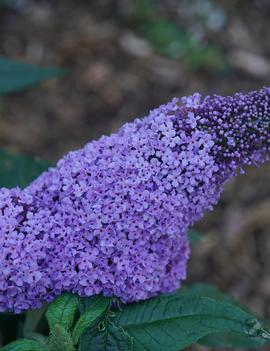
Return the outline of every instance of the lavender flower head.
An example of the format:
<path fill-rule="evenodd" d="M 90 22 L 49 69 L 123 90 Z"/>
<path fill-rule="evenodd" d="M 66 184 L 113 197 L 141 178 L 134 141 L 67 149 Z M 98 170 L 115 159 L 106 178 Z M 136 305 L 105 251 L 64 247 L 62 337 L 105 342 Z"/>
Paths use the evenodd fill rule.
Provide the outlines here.
<path fill-rule="evenodd" d="M 103 137 L 88 144 L 80 150 L 70 153 L 58 162 L 57 166 L 44 173 L 25 189 L 0 189 L 0 311 L 12 311 L 17 313 L 32 308 L 38 308 L 44 300 L 48 302 L 64 291 L 74 292 L 84 297 L 100 293 L 108 296 L 118 296 L 124 302 L 142 300 L 158 294 L 175 291 L 186 276 L 186 266 L 189 255 L 187 229 L 217 202 L 224 183 L 246 165 L 256 165 L 266 160 L 270 143 L 270 88 L 264 88 L 260 91 L 247 94 L 237 94 L 232 97 L 210 96 L 203 98 L 198 94 L 180 99 L 175 98 L 169 103 L 151 111 L 147 117 L 125 124 L 118 133 Z"/>

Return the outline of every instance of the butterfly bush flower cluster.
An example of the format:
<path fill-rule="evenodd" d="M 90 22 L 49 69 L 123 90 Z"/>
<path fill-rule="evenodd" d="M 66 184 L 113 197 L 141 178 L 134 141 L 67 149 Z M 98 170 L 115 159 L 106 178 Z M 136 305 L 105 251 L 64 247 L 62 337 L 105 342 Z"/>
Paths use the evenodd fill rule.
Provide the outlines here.
<path fill-rule="evenodd" d="M 270 88 L 247 94 L 237 94 L 231 97 L 209 96 L 204 98 L 199 94 L 174 100 L 151 111 L 147 117 L 125 124 L 118 133 L 89 143 L 80 150 L 70 153 L 58 162 L 57 166 L 44 173 L 25 189 L 0 189 L 0 311 L 12 311 L 17 313 L 32 308 L 39 307 L 44 300 L 48 302 L 64 291 L 77 293 L 81 296 L 100 294 L 119 297 L 123 302 L 142 300 L 158 294 L 175 291 L 186 276 L 186 266 L 189 255 L 187 229 L 217 202 L 224 183 L 246 165 L 256 165 L 267 159 L 270 142 L 269 124 L 270 112 Z"/>

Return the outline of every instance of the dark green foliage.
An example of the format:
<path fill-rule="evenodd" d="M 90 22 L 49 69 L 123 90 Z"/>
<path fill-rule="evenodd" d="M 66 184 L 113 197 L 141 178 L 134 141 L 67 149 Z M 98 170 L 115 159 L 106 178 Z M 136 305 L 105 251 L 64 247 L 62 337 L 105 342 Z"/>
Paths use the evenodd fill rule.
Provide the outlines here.
<path fill-rule="evenodd" d="M 18 340 L 11 343 L 1 348 L 1 351 L 46 351 L 46 350 L 42 344 L 36 341 L 32 340 L 22 339 L 23 340 Z"/>
<path fill-rule="evenodd" d="M 55 326 L 60 325 L 66 329 L 70 329 L 72 326 L 74 321 L 75 313 L 77 309 L 77 299 L 75 295 L 64 293 L 58 297 L 50 304 L 46 313 L 46 317 L 49 324 L 50 330 L 54 330 Z"/>
<path fill-rule="evenodd" d="M 203 69 L 218 71 L 224 71 L 227 65 L 219 47 L 208 42 L 201 42 L 186 28 L 182 26 L 176 21 L 166 15 L 160 8 L 158 2 L 150 0 L 135 0 L 133 6 L 134 8 L 132 20 L 142 34 L 152 45 L 159 53 L 172 59 L 184 58 L 189 67 L 194 70 Z"/>
<path fill-rule="evenodd" d="M 26 156 L 15 154 L 2 150 L 0 150 L 0 187 L 5 187 L 10 188 L 18 186 L 24 188 L 41 173 L 49 168 L 49 163 L 38 159 Z"/>
<path fill-rule="evenodd" d="M 134 350 L 133 345 L 133 339 L 121 328 L 120 328 L 108 320 L 102 320 L 96 323 L 85 332 L 80 341 L 79 350 L 82 351 L 94 350 L 97 351 L 129 351 Z"/>
<path fill-rule="evenodd" d="M 102 315 L 108 310 L 110 303 L 110 299 L 106 298 L 102 296 L 98 296 L 92 304 L 88 308 L 84 313 L 82 313 L 73 330 L 72 335 L 72 339 L 74 344 L 76 345 L 82 335 L 90 325 L 91 325 Z"/>
<path fill-rule="evenodd" d="M 215 300 L 211 298 L 187 293 L 180 293 L 173 295 L 163 296 L 140 303 L 127 306 L 123 311 L 118 313 L 116 319 L 117 323 L 134 338 L 135 350 L 152 351 L 169 351 L 182 349 L 201 339 L 203 337 L 213 333 L 228 333 L 241 336 L 257 337 L 263 339 L 268 338 L 267 332 L 262 324 L 256 317 L 237 306 L 226 301 L 219 300 Z"/>
<path fill-rule="evenodd" d="M 39 83 L 42 81 L 52 78 L 64 75 L 67 72 L 64 70 L 59 68 L 49 67 L 42 67 L 35 65 L 27 64 L 1 57 L 0 60 L 0 94 L 5 94 L 15 92 L 22 90 Z"/>

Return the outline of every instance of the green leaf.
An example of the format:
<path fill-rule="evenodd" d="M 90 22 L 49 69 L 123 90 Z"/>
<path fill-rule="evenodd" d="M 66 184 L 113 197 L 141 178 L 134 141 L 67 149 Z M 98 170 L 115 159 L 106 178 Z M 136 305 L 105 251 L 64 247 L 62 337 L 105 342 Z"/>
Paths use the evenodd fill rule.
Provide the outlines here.
<path fill-rule="evenodd" d="M 0 348 L 0 351 L 45 351 L 45 350 L 44 346 L 40 343 L 36 341 L 32 340 L 22 339 L 21 340 L 17 340 L 5 346 Z"/>
<path fill-rule="evenodd" d="M 0 60 L 0 94 L 5 94 L 19 91 L 34 85 L 48 79 L 55 77 L 64 75 L 66 72 L 66 70 L 58 68 L 50 67 L 42 67 L 35 65 L 27 64 L 1 57 Z"/>
<path fill-rule="evenodd" d="M 247 337 L 235 335 L 225 334 L 211 334 L 197 341 L 201 344 L 210 347 L 225 347 L 242 348 L 246 347 L 251 348 L 259 347 L 269 343 L 269 340 L 266 340 L 259 337 Z M 220 300 L 227 301 L 236 305 L 247 311 L 246 307 L 241 305 L 239 302 L 234 300 L 229 296 L 225 294 L 215 287 L 204 283 L 196 283 L 190 287 L 182 289 L 187 293 L 187 292 L 196 294 L 202 296 L 207 296 L 212 298 L 216 300 Z"/>
<path fill-rule="evenodd" d="M 126 351 L 133 350 L 133 340 L 127 332 L 125 332 L 123 328 L 120 328 L 112 323 L 108 323 L 108 329 L 107 344 L 105 350 L 108 351 Z"/>
<path fill-rule="evenodd" d="M 0 150 L 0 187 L 5 187 L 10 188 L 14 187 L 19 186 L 23 188 L 29 184 L 33 180 L 41 173 L 49 168 L 49 163 L 38 159 L 26 156 L 15 154 L 2 150 Z"/>
<path fill-rule="evenodd" d="M 121 311 L 116 313 L 116 323 L 124 329 L 134 340 L 135 350 L 146 351 L 169 351 L 182 349 L 188 346 L 209 334 L 218 333 L 228 333 L 243 336 L 258 337 L 268 339 L 269 335 L 267 331 L 256 317 L 237 306 L 226 301 L 220 301 L 207 297 L 184 293 L 177 293 L 179 294 L 163 296 L 140 303 L 129 305 Z"/>
<path fill-rule="evenodd" d="M 64 293 L 58 297 L 50 304 L 46 313 L 46 317 L 49 324 L 50 330 L 54 330 L 55 326 L 59 325 L 67 329 L 71 328 L 74 321 L 75 314 L 77 309 L 77 297 L 74 295 L 68 293 Z"/>
<path fill-rule="evenodd" d="M 90 327 L 84 332 L 80 339 L 79 344 L 79 351 L 87 351 L 89 350 L 102 351 L 106 350 L 108 331 L 107 325 L 106 316 L 102 316 L 104 317 L 102 318 L 97 321 Z"/>
<path fill-rule="evenodd" d="M 195 283 L 190 286 L 186 287 L 183 287 L 181 290 L 182 293 L 192 294 L 212 298 L 216 300 L 220 300 L 225 301 L 236 304 L 236 305 L 240 305 L 237 301 L 233 300 L 233 298 L 227 295 L 214 286 L 211 285 L 206 283 Z"/>
<path fill-rule="evenodd" d="M 93 304 L 94 304 L 99 300 L 100 296 L 101 295 L 92 295 L 94 296 L 86 297 L 81 297 L 77 296 L 78 302 L 78 307 L 81 315 L 85 312 L 89 310 Z"/>
<path fill-rule="evenodd" d="M 110 321 L 100 321 L 91 327 L 87 329 L 85 333 L 81 336 L 79 347 L 79 351 L 133 351 L 133 340 L 125 331 L 114 324 Z"/>
<path fill-rule="evenodd" d="M 202 345 L 206 346 L 210 348 L 226 348 L 224 347 L 236 349 L 239 348 L 256 348 L 269 344 L 269 341 L 261 338 L 259 337 L 246 337 L 234 335 L 226 334 L 211 334 L 199 340 L 198 343 Z"/>
<path fill-rule="evenodd" d="M 79 339 L 84 332 L 89 327 L 103 314 L 107 311 L 109 307 L 111 302 L 111 299 L 100 295 L 96 297 L 95 301 L 91 304 L 90 305 L 88 310 L 81 315 L 74 328 L 72 334 L 72 339 L 75 346 L 78 343 Z"/>
<path fill-rule="evenodd" d="M 209 297 L 213 299 L 222 301 L 226 301 L 239 307 L 248 313 L 250 313 L 250 312 L 247 307 L 243 305 L 239 302 L 228 295 L 219 290 L 217 287 L 210 285 L 206 283 L 196 283 L 188 287 L 182 287 L 181 292 L 198 295 L 206 297 Z"/>
<path fill-rule="evenodd" d="M 69 331 L 68 331 L 62 326 L 58 324 L 56 324 L 53 329 L 50 333 L 49 338 L 48 336 L 46 346 L 47 350 L 45 351 L 74 351 L 74 347 L 72 341 L 71 335 Z"/>

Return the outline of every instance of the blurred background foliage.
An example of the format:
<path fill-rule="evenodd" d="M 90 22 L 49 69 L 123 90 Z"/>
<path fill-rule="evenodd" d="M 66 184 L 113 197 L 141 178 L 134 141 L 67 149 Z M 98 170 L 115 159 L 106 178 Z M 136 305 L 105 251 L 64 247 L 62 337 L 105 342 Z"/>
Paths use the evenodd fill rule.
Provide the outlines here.
<path fill-rule="evenodd" d="M 270 29 L 269 25 L 270 5 L 269 0 L 106 0 L 92 1 L 58 0 L 0 0 L 0 89 L 0 94 L 9 93 L 0 99 L 0 149 L 0 175 L 7 171 L 11 174 L 2 180 L 2 186 L 13 186 L 16 182 L 23 186 L 67 151 L 81 147 L 87 141 L 115 131 L 125 122 L 146 114 L 148 110 L 176 96 L 186 95 L 193 92 L 226 94 L 257 89 L 264 85 L 270 85 Z M 190 237 L 196 243 L 192 247 L 193 254 L 190 263 L 188 282 L 203 281 L 216 285 L 265 318 L 270 318 L 270 239 L 269 235 L 270 187 L 270 164 L 259 169 L 251 168 L 248 173 L 229 183 L 218 206 L 195 227 L 203 234 L 200 238 L 195 230 Z M 22 334 L 22 323 L 25 316 L 0 315 L 0 344 Z M 8 85 L 5 80 L 9 71 L 18 79 L 18 63 L 21 76 L 19 89 L 7 89 Z M 192 346 L 191 350 L 204 351 L 203 346 Z M 29 170 L 29 179 L 25 179 L 24 170 Z M 45 67 L 49 67 L 49 75 L 43 75 Z M 7 67 L 7 59 L 15 65 Z M 22 159 L 18 154 L 30 154 Z M 44 164 L 35 157 L 47 160 Z M 44 328 L 44 320 L 39 327 Z"/>
<path fill-rule="evenodd" d="M 218 7 L 214 6 L 211 1 L 203 0 L 196 0 L 192 2 L 183 1 L 184 19 L 191 19 L 192 23 L 190 24 L 181 23 L 172 8 L 164 6 L 159 2 L 152 0 L 135 0 L 129 16 L 122 16 L 130 21 L 143 37 L 147 39 L 152 46 L 161 54 L 169 58 L 174 59 L 184 58 L 191 69 L 196 70 L 204 68 L 210 70 L 222 70 L 226 68 L 225 59 L 221 52 L 221 48 L 213 42 L 205 40 L 204 34 L 207 30 L 214 31 L 218 31 L 222 29 L 226 21 L 225 13 Z"/>

